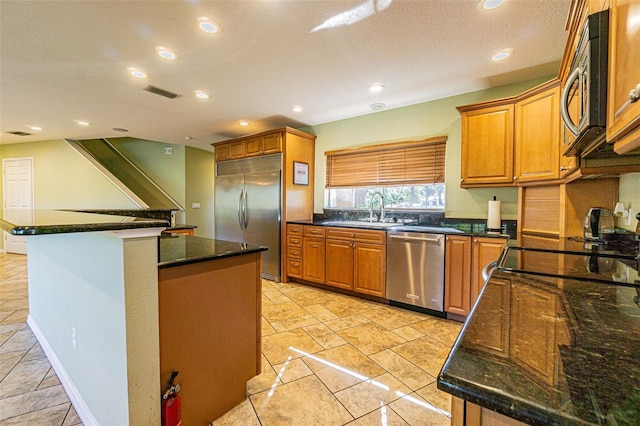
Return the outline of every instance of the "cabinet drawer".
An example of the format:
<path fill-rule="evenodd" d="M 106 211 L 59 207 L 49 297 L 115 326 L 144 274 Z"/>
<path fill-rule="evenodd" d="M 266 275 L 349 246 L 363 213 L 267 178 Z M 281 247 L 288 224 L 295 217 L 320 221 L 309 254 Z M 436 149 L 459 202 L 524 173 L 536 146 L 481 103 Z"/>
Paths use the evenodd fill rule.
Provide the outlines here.
<path fill-rule="evenodd" d="M 324 238 L 325 236 L 325 229 L 324 227 L 316 226 L 304 226 L 304 236 L 307 237 L 317 237 Z"/>
<path fill-rule="evenodd" d="M 362 242 L 378 244 L 386 244 L 386 233 L 383 231 L 366 230 L 347 228 L 331 228 L 326 228 L 326 237 L 334 239 L 351 240 L 358 242 Z"/>
<path fill-rule="evenodd" d="M 287 243 L 289 247 L 293 246 L 298 247 L 302 247 L 302 236 L 293 235 L 287 237 Z"/>
<path fill-rule="evenodd" d="M 294 235 L 292 234 L 298 235 L 302 235 L 303 233 L 303 225 L 297 224 L 287 224 L 287 234 L 290 235 Z"/>
<path fill-rule="evenodd" d="M 292 247 L 288 247 L 287 254 L 288 258 L 297 259 L 301 259 L 302 257 L 302 249 L 301 247 L 291 246 Z"/>
<path fill-rule="evenodd" d="M 288 276 L 302 278 L 302 271 L 303 269 L 302 264 L 302 260 L 296 259 L 289 259 L 288 261 L 288 265 L 287 272 Z"/>

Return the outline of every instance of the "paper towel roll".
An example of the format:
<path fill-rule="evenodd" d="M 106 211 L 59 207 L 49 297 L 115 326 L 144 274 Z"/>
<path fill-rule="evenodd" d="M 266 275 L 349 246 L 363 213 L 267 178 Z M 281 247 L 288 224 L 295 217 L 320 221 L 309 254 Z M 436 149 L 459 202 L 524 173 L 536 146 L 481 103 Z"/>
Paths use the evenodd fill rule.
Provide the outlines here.
<path fill-rule="evenodd" d="M 488 210 L 487 229 L 492 230 L 497 230 L 501 229 L 501 201 L 497 200 L 492 200 L 488 202 Z"/>

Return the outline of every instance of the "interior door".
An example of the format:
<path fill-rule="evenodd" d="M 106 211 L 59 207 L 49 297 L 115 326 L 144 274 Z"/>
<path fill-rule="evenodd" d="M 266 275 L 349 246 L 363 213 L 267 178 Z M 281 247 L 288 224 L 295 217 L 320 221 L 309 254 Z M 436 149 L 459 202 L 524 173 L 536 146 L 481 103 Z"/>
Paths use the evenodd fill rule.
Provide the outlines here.
<path fill-rule="evenodd" d="M 217 176 L 215 186 L 215 238 L 223 240 L 238 242 L 244 242 L 243 231 L 240 218 L 242 214 L 242 210 L 244 183 L 244 176 L 240 174 Z"/>
<path fill-rule="evenodd" d="M 280 196 L 280 170 L 250 173 L 245 175 L 246 197 L 245 201 L 247 209 L 246 218 L 246 226 L 244 234 L 244 241 L 249 244 L 268 246 L 268 251 L 262 253 L 262 265 L 263 277 L 278 281 L 280 280 L 280 231 L 281 227 Z"/>
<path fill-rule="evenodd" d="M 3 159 L 3 174 L 4 214 L 5 219 L 10 222 L 27 223 L 32 223 L 34 214 L 33 207 L 34 202 L 33 197 L 34 192 L 33 187 L 33 158 Z M 23 254 L 27 253 L 27 236 L 17 236 L 4 232 L 4 247 L 6 252 Z"/>

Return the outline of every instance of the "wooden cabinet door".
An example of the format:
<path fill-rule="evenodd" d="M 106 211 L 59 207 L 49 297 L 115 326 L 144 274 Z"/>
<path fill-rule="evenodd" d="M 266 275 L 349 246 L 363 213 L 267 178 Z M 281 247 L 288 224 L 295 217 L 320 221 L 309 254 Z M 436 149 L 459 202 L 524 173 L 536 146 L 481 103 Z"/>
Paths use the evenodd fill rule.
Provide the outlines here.
<path fill-rule="evenodd" d="M 263 148 L 263 140 L 262 136 L 257 138 L 247 139 L 245 142 L 245 155 L 246 157 L 261 155 Z"/>
<path fill-rule="evenodd" d="M 215 157 L 216 161 L 223 161 L 233 159 L 243 158 L 245 154 L 245 146 L 243 142 L 231 142 L 229 143 L 220 144 L 215 146 Z"/>
<path fill-rule="evenodd" d="M 498 106 L 462 112 L 461 161 L 461 186 L 465 187 L 498 185 L 504 186 L 512 183 L 514 175 L 513 170 L 513 134 L 514 108 L 513 104 Z"/>
<path fill-rule="evenodd" d="M 471 267 L 471 237 L 467 236 L 461 236 L 447 235 L 446 240 L 445 265 L 445 311 L 451 313 L 459 315 L 468 315 L 470 308 L 471 279 L 470 275 Z"/>
<path fill-rule="evenodd" d="M 515 123 L 515 171 L 517 182 L 524 182 L 559 178 L 560 123 L 559 100 L 561 89 L 557 86 L 517 102 L 515 108 L 516 125 Z"/>
<path fill-rule="evenodd" d="M 325 270 L 326 272 L 325 283 L 332 286 L 352 290 L 353 286 L 354 257 L 353 252 L 353 242 L 348 240 L 341 240 L 325 239 L 326 261 Z"/>
<path fill-rule="evenodd" d="M 607 112 L 607 126 L 606 137 L 608 141 L 615 142 L 614 149 L 618 154 L 635 153 L 640 153 L 640 100 L 632 101 L 635 97 L 640 97 L 640 49 L 638 49 L 638 40 L 640 40 L 640 27 L 637 22 L 637 14 L 640 7 L 640 0 L 611 0 L 610 8 L 609 35 L 608 93 Z M 631 95 L 630 91 L 634 91 L 635 96 Z"/>
<path fill-rule="evenodd" d="M 358 292 L 381 297 L 386 297 L 386 246 L 382 245 L 355 242 L 353 250 L 354 263 L 353 284 L 354 290 Z"/>
<path fill-rule="evenodd" d="M 484 280 L 482 276 L 482 271 L 485 266 L 498 259 L 505 245 L 507 240 L 502 238 L 480 237 L 474 237 L 472 251 L 472 267 L 470 299 L 471 307 L 474 304 L 478 296 L 484 285 Z"/>
<path fill-rule="evenodd" d="M 281 152 L 282 149 L 281 144 L 282 139 L 280 133 L 270 135 L 263 137 L 263 145 L 262 150 L 264 155 L 274 153 Z"/>
<path fill-rule="evenodd" d="M 303 243 L 303 279 L 315 282 L 324 283 L 325 279 L 325 248 L 324 239 L 320 238 L 304 238 Z"/>
<path fill-rule="evenodd" d="M 512 320 L 510 334 L 510 349 L 511 359 L 535 376 L 548 384 L 555 384 L 557 350 L 532 350 L 533 347 L 556 348 L 556 319 L 558 298 L 556 294 L 531 284 L 530 282 L 523 278 L 513 279 L 512 286 L 511 310 Z"/>

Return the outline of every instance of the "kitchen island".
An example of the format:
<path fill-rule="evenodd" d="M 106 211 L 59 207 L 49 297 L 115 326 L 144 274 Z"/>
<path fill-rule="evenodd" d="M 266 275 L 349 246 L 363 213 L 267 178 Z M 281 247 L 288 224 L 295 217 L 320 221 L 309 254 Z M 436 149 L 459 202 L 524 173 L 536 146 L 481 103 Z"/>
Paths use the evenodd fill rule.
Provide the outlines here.
<path fill-rule="evenodd" d="M 238 259 L 247 257 L 251 259 L 238 269 L 251 269 L 251 264 L 259 263 L 260 253 L 265 247 L 240 245 L 236 243 L 218 242 L 205 244 L 197 237 L 167 237 L 174 241 L 185 241 L 185 244 L 163 244 L 157 236 L 169 225 L 167 221 L 62 211 L 37 211 L 28 217 L 5 211 L 0 222 L 2 228 L 16 235 L 28 235 L 29 316 L 27 321 L 52 365 L 84 424 L 160 424 L 160 396 L 167 379 L 161 375 L 161 351 L 164 334 L 174 327 L 171 322 L 163 324 L 159 274 L 164 276 L 169 287 L 176 284 L 181 267 L 199 265 L 205 275 L 215 266 L 221 270 L 228 266 L 237 272 Z M 233 279 L 225 281 L 233 288 L 250 288 L 254 293 L 247 298 L 255 316 L 259 297 L 259 264 L 255 273 L 233 274 Z M 201 298 L 190 304 L 187 313 L 211 310 L 210 300 Z M 251 372 L 258 371 L 256 351 L 251 354 Z M 183 386 L 186 394 L 188 373 L 186 368 Z M 246 333 L 255 333 L 257 320 Z M 254 350 L 259 341 L 254 337 L 252 343 Z M 188 244 L 185 239 L 195 239 L 195 244 Z M 245 372 L 240 374 L 242 381 L 247 376 Z M 173 365 L 167 368 L 183 368 Z"/>
<path fill-rule="evenodd" d="M 640 416 L 640 284 L 637 259 L 598 258 L 551 253 L 533 253 L 525 250 L 516 253 L 520 265 L 535 256 L 536 273 L 517 271 L 494 271 L 484 288 L 438 378 L 438 388 L 453 395 L 452 424 L 550 424 L 578 425 L 589 424 L 638 424 Z M 557 277 L 544 275 L 551 271 L 574 276 Z M 605 283 L 605 272 L 613 279 Z"/>

